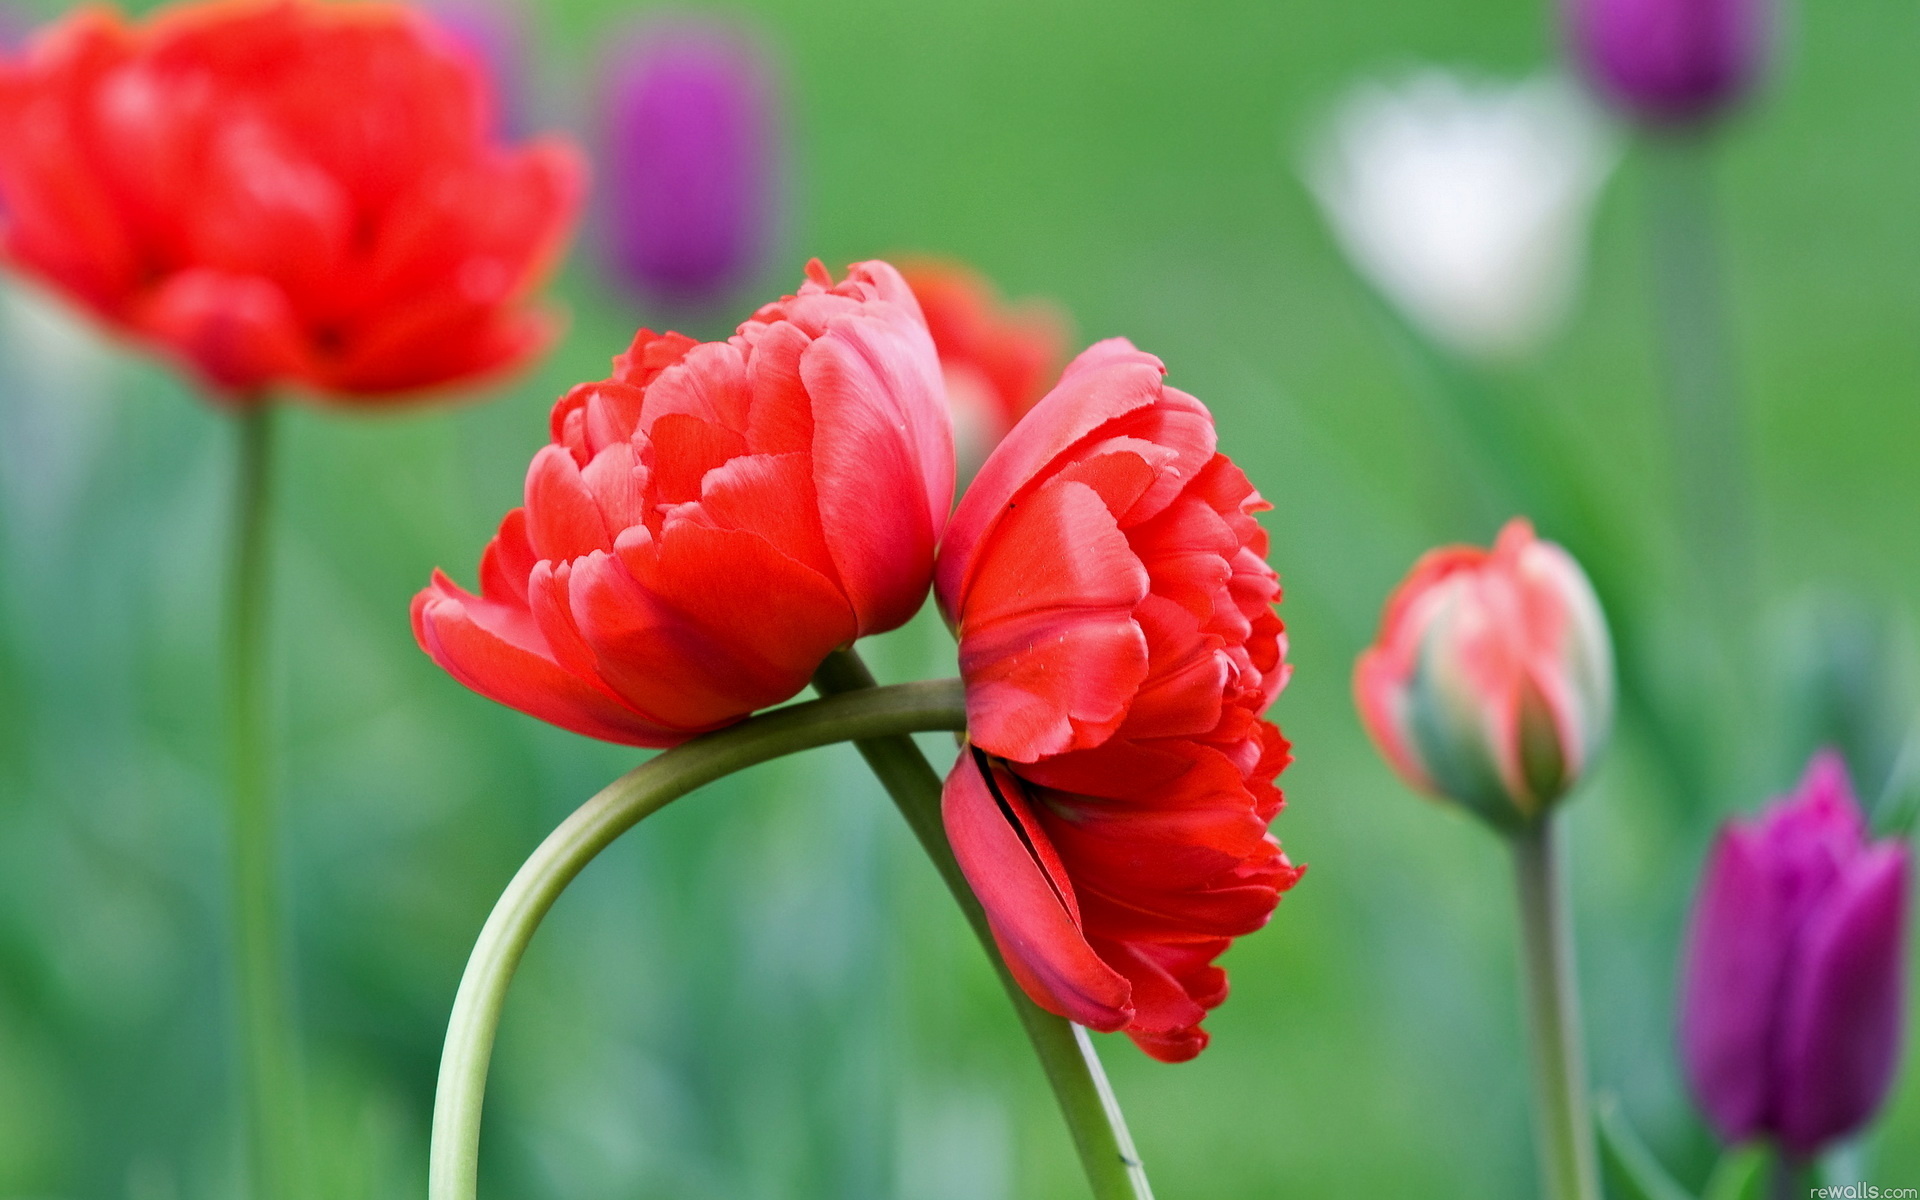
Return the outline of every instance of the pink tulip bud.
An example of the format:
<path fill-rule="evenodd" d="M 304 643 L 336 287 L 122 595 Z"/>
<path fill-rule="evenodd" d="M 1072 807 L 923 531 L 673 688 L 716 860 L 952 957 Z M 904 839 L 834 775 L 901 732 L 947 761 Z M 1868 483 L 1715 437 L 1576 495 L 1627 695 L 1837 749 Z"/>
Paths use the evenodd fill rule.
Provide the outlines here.
<path fill-rule="evenodd" d="M 1469 546 L 1447 546 L 1424 555 L 1388 602 L 1378 638 L 1356 663 L 1355 692 L 1363 722 L 1390 763 L 1416 788 L 1462 803 L 1495 824 L 1510 829 L 1535 819 L 1577 783 L 1607 739 L 1614 705 L 1613 660 L 1607 626 L 1591 586 L 1578 564 L 1559 545 L 1537 540 L 1529 522 L 1517 518 L 1505 527 L 1491 551 Z"/>

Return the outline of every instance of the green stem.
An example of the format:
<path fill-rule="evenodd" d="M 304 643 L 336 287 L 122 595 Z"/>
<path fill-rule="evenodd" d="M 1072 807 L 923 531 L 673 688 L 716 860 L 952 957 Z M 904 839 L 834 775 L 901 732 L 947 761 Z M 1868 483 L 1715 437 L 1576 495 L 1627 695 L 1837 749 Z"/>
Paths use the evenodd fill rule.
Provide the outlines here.
<path fill-rule="evenodd" d="M 1096 1200 L 1151 1200 L 1152 1192 L 1122 1113 L 1086 1029 L 1037 1006 L 1014 979 L 998 951 L 984 911 L 954 857 L 940 816 L 942 781 L 909 736 L 897 735 L 856 740 L 857 748 L 884 785 L 961 908 L 995 968 L 1042 1065 L 1068 1125 Z M 854 695 L 875 687 L 873 676 L 850 648 L 831 655 L 815 675 L 815 687 L 824 695 Z"/>
<path fill-rule="evenodd" d="M 299 1073 L 291 1017 L 291 993 L 283 938 L 278 872 L 279 844 L 270 778 L 265 655 L 270 528 L 272 409 L 263 399 L 246 406 L 236 418 L 239 440 L 226 630 L 231 880 L 237 1001 L 250 1178 L 254 1200 L 289 1200 L 303 1193 Z"/>
<path fill-rule="evenodd" d="M 657 756 L 624 775 L 581 806 L 542 842 L 513 878 L 490 915 L 471 954 L 454 1003 L 441 1064 L 432 1129 L 429 1200 L 471 1200 L 476 1195 L 479 1136 L 488 1067 L 506 993 L 526 947 L 552 904 L 587 864 L 626 830 L 672 801 L 723 776 L 784 755 L 837 742 L 965 728 L 964 692 L 957 679 L 909 684 L 789 706 L 693 740 Z"/>
<path fill-rule="evenodd" d="M 1571 931 L 1555 814 L 1551 812 L 1512 835 L 1522 936 L 1524 977 L 1535 1082 L 1534 1091 L 1535 1123 L 1545 1196 L 1552 1200 L 1600 1200 L 1597 1159 L 1588 1105 Z"/>
<path fill-rule="evenodd" d="M 1710 139 L 1696 132 L 1650 136 L 1645 145 L 1650 191 L 1651 241 L 1662 347 L 1667 378 L 1681 526 L 1688 538 L 1690 557 L 1706 571 L 1707 599 L 1730 620 L 1745 611 L 1753 583 L 1753 539 L 1745 432 L 1718 257 Z"/>
<path fill-rule="evenodd" d="M 1808 1168 L 1806 1164 L 1789 1158 L 1785 1153 L 1775 1150 L 1771 1157 L 1768 1173 L 1767 1194 L 1768 1200 L 1800 1200 L 1808 1194 L 1807 1180 Z"/>

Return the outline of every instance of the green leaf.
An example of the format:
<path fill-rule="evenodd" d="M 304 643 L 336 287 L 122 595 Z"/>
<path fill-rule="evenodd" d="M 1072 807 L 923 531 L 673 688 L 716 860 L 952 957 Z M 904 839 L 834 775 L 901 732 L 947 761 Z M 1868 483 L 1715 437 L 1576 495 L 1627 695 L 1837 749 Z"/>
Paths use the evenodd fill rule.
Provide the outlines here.
<path fill-rule="evenodd" d="M 1766 1171 L 1769 1157 L 1764 1145 L 1755 1144 L 1727 1150 L 1716 1165 L 1701 1200 L 1761 1200 L 1765 1193 Z"/>
<path fill-rule="evenodd" d="M 1692 1194 L 1677 1182 L 1641 1140 L 1625 1116 L 1616 1096 L 1605 1092 L 1598 1094 L 1596 1106 L 1601 1145 L 1609 1182 L 1622 1200 L 1694 1200 Z"/>

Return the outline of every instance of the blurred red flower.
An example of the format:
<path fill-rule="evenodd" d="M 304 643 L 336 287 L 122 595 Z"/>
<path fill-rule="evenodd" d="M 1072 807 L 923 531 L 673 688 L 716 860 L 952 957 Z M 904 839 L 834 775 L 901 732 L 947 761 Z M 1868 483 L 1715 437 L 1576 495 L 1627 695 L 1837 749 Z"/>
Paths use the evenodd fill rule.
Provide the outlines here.
<path fill-rule="evenodd" d="M 610 379 L 573 388 L 552 410 L 552 443 L 535 455 L 526 482 L 526 506 L 509 513 L 481 562 L 481 594 L 469 594 L 438 573 L 412 606 L 421 648 L 463 683 L 490 698 L 576 732 L 633 745 L 668 746 L 796 694 L 831 650 L 909 620 L 925 599 L 953 491 L 952 445 L 935 352 L 910 289 L 885 262 L 857 263 L 837 286 L 815 260 L 800 292 L 758 310 L 728 341 L 708 343 L 642 329 Z"/>
<path fill-rule="evenodd" d="M 264 0 L 214 0 L 172 8 L 137 25 L 104 8 L 82 8 L 41 33 L 24 53 L 0 63 L 0 243 L 8 260 L 127 333 L 174 354 L 226 399 L 246 403 L 274 384 L 296 384 L 355 404 L 466 379 L 518 365 L 550 340 L 551 320 L 529 304 L 530 294 L 561 250 L 582 193 L 583 166 L 568 144 L 547 138 L 514 148 L 492 142 L 492 99 L 471 60 L 421 15 L 397 4 Z"/>
<path fill-rule="evenodd" d="M 1299 875 L 1267 828 L 1284 803 L 1273 781 L 1289 760 L 1287 742 L 1262 715 L 1288 678 L 1277 576 L 1264 560 L 1268 540 L 1252 515 L 1268 506 L 1217 445 L 1212 417 L 1198 400 L 1162 384 L 1162 362 L 1117 338 L 1086 350 L 989 458 L 952 519 L 937 570 L 937 595 L 959 638 L 971 743 L 947 782 L 943 807 L 947 831 L 1013 973 L 1040 1006 L 1097 1030 L 1125 1030 L 1149 1055 L 1168 1062 L 1193 1058 L 1208 1041 L 1199 1023 L 1227 994 L 1226 974 L 1212 963 L 1236 937 L 1260 928 Z"/>
<path fill-rule="evenodd" d="M 1036 300 L 1010 304 L 1002 300 L 988 280 L 963 263 L 937 258 L 912 258 L 901 261 L 901 271 L 917 296 L 941 359 L 962 458 L 976 466 L 1039 399 L 1055 379 L 1066 350 L 1066 320 L 1053 306 Z"/>

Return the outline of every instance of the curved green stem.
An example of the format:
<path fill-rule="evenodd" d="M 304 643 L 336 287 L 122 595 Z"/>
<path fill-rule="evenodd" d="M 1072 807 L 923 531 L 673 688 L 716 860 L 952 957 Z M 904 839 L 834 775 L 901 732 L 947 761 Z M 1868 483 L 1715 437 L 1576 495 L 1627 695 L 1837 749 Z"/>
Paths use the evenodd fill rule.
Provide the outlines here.
<path fill-rule="evenodd" d="M 1535 1080 L 1534 1093 L 1535 1121 L 1545 1196 L 1550 1200 L 1601 1200 L 1593 1125 L 1589 1112 L 1571 929 L 1557 834 L 1558 814 L 1550 812 L 1512 835 L 1522 936 L 1524 977 Z"/>
<path fill-rule="evenodd" d="M 964 729 L 964 693 L 958 679 L 901 685 L 789 706 L 693 740 L 661 754 L 618 779 L 580 807 L 549 836 L 518 871 L 490 915 L 472 952 L 454 1003 L 437 1087 L 430 1156 L 429 1200 L 471 1200 L 476 1195 L 479 1136 L 488 1067 L 507 989 L 527 945 L 555 900 L 590 861 L 629 828 L 677 798 L 725 775 L 788 754 L 841 741 L 902 736 L 913 732 Z"/>
<path fill-rule="evenodd" d="M 265 653 L 271 486 L 272 407 L 263 400 L 252 403 L 237 416 L 239 441 L 226 625 L 226 645 L 231 898 L 248 1163 L 254 1200 L 293 1200 L 305 1193 L 302 1159 L 299 1073 L 279 893 L 279 846 L 269 767 Z"/>
<path fill-rule="evenodd" d="M 944 832 L 940 810 L 942 781 L 909 736 L 896 735 L 856 739 L 856 746 L 882 782 L 952 893 L 997 971 L 1055 1093 L 1097 1200 L 1151 1200 L 1151 1189 L 1121 1111 L 1086 1029 L 1036 1006 L 1012 976 L 1000 954 L 979 901 L 963 875 Z M 876 685 L 871 673 L 850 648 L 831 655 L 815 675 L 815 686 L 824 695 L 856 695 Z"/>

